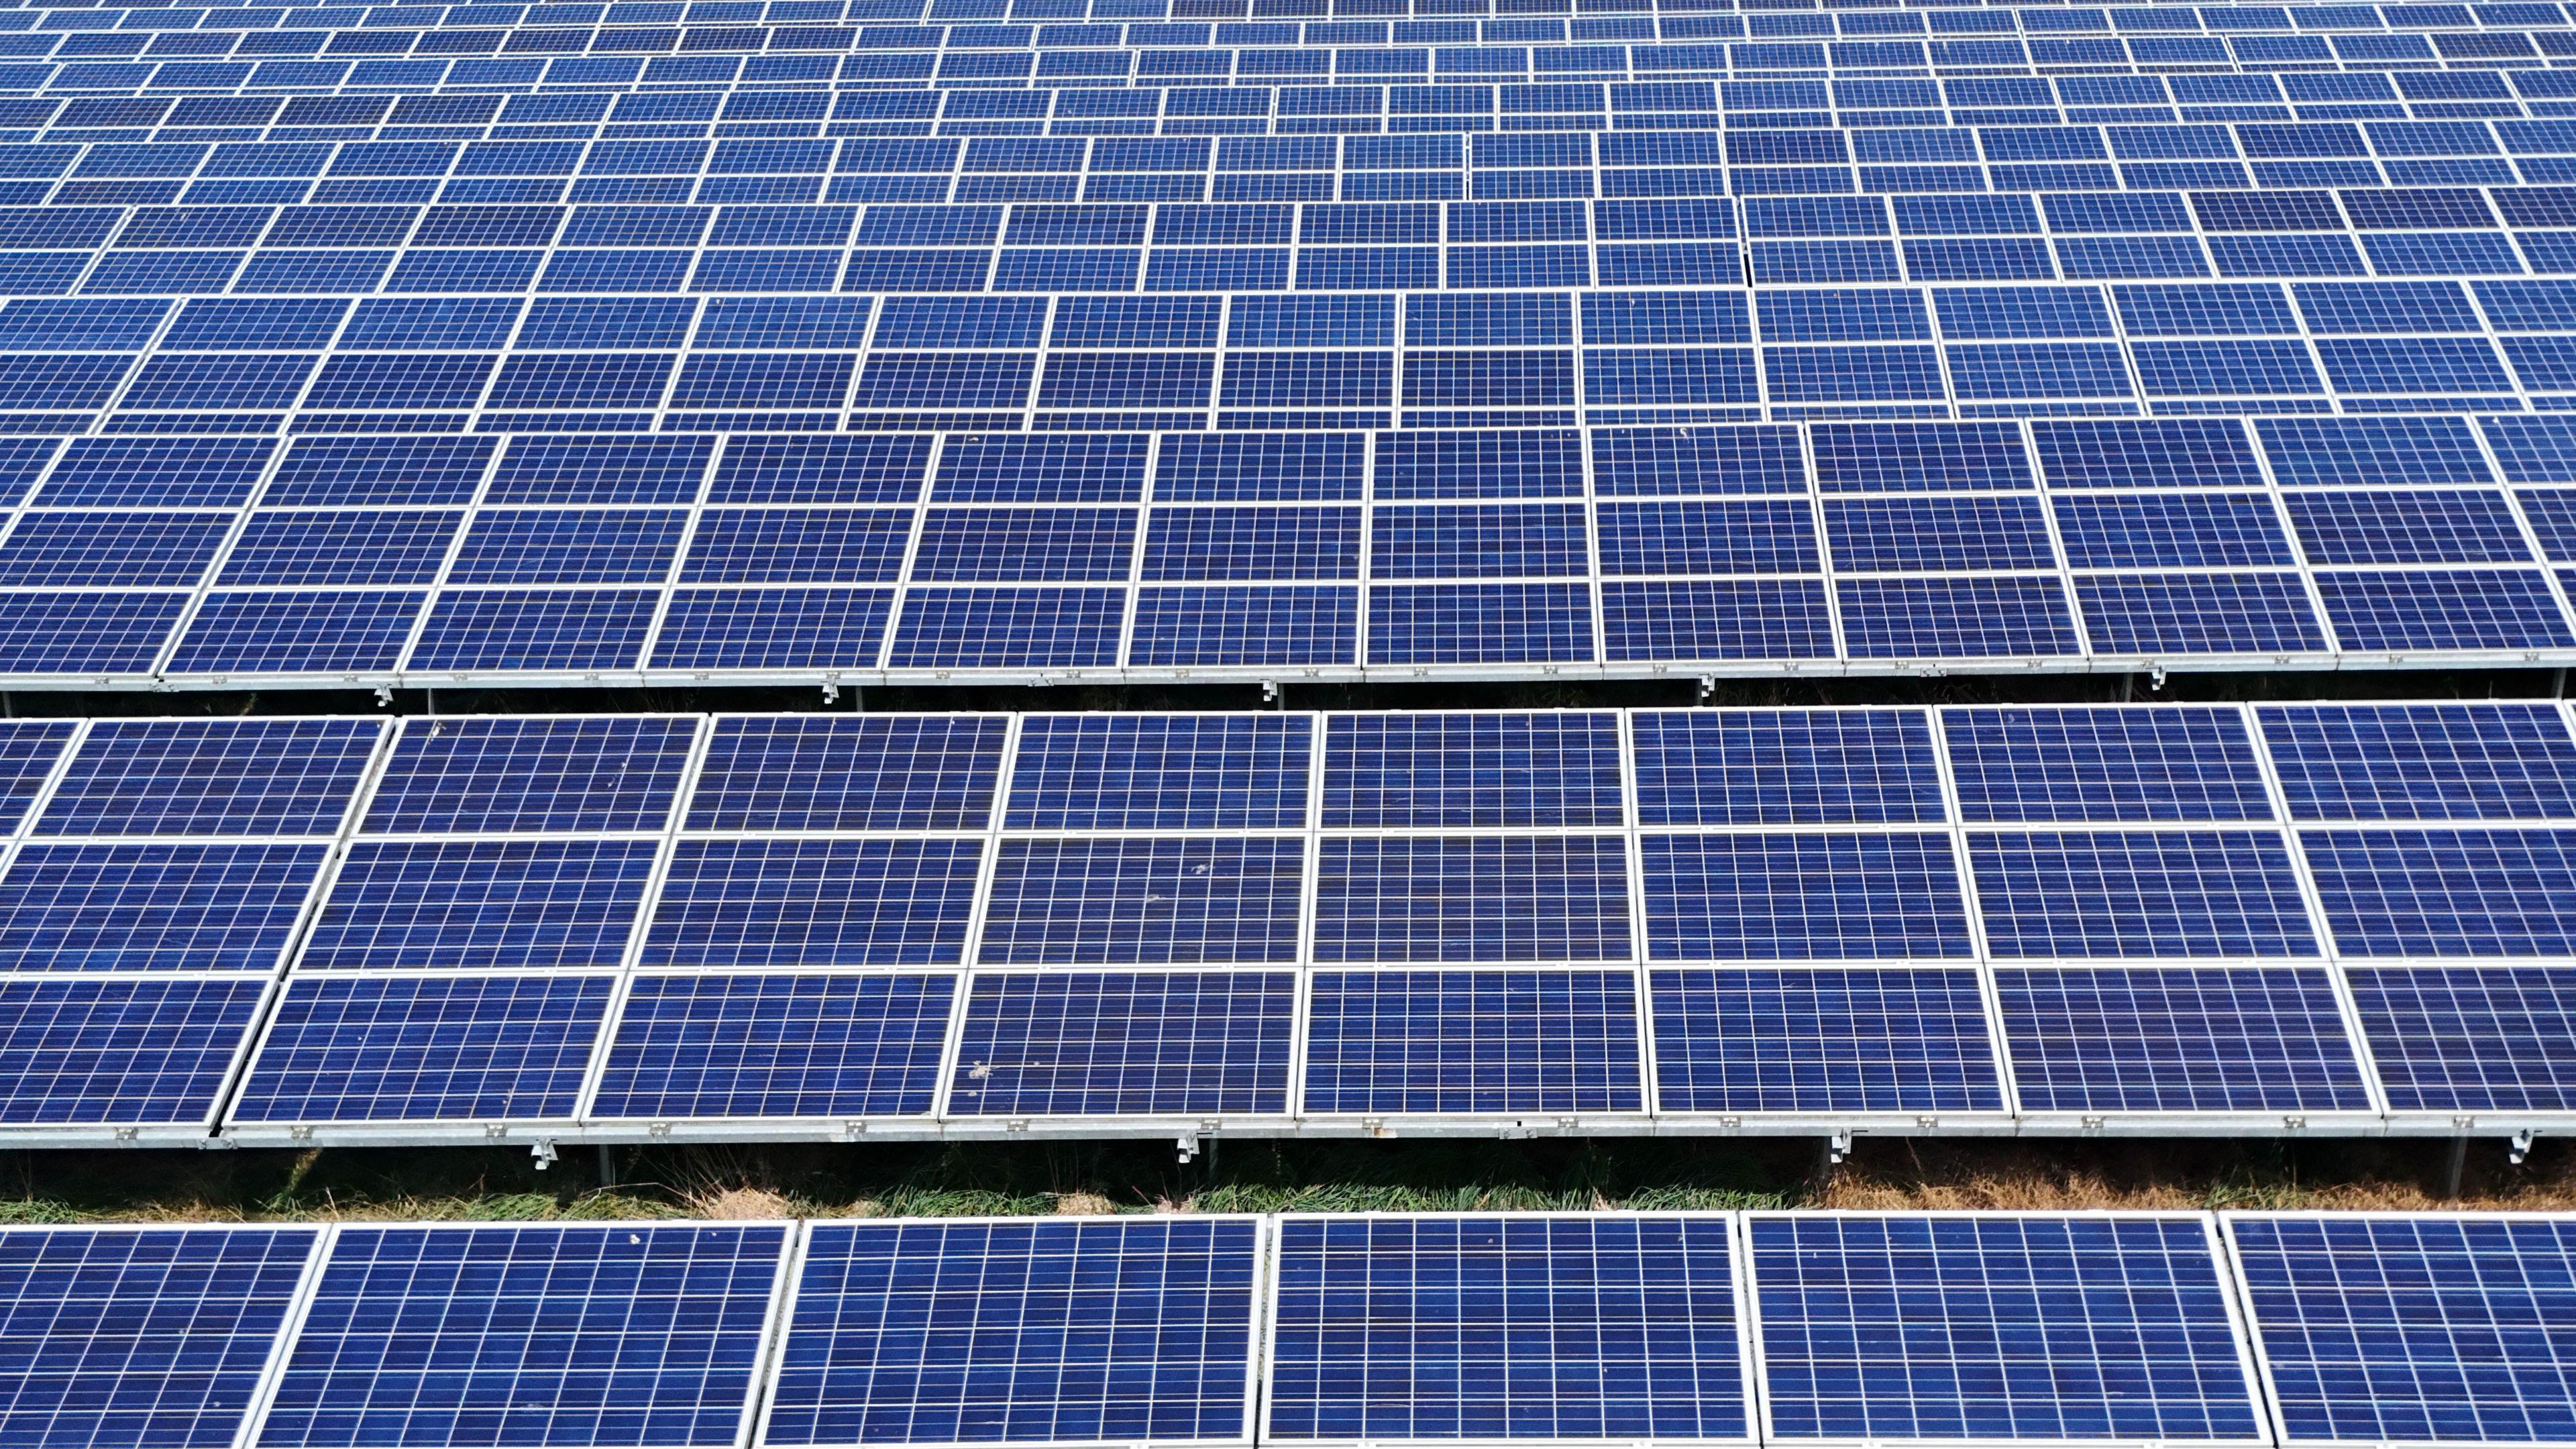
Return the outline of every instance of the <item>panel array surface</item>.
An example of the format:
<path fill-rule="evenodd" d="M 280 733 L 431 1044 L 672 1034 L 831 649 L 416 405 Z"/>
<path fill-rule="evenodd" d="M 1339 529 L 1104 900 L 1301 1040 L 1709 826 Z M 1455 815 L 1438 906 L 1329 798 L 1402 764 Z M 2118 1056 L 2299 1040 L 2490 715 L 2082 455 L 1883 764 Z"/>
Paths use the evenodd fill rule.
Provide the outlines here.
<path fill-rule="evenodd" d="M 2232 1445 L 2567 1443 L 2573 1419 L 2566 1337 L 2576 1326 L 2567 1214 L 1592 1212 L 615 1223 L 21 1227 L 0 1235 L 0 1397 L 11 1442 L 46 1449 L 216 1449 L 237 1445 L 567 1446 L 1172 1445 L 1427 1443 Z"/>
<path fill-rule="evenodd" d="M 16 725 L 16 824 L 0 861 L 0 998 L 20 1014 L 0 1044 L 0 1131 L 28 1143 L 224 1137 L 243 1142 L 806 1137 L 1431 1130 L 2447 1132 L 2560 1126 L 2576 1108 L 2576 734 L 2559 704 L 2505 703 L 1177 715 L 458 716 L 381 720 L 96 721 Z"/>
<path fill-rule="evenodd" d="M 647 5 L 13 6 L 0 43 L 0 681 L 97 686 L 1386 677 L 2575 662 L 2576 152 L 2576 23 L 2562 4 L 1739 7 L 1713 0 L 701 0 L 723 9 Z"/>

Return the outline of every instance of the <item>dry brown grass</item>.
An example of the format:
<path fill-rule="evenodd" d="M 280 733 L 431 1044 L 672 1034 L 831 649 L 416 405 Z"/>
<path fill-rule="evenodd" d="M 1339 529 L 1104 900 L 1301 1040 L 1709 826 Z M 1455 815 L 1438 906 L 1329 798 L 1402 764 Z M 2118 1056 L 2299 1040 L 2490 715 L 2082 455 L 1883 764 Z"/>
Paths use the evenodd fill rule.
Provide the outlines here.
<path fill-rule="evenodd" d="M 1809 1201 L 1816 1207 L 1877 1210 L 2280 1209 L 2332 1210 L 2576 1210 L 2576 1156 L 2543 1148 L 2527 1166 L 2510 1166 L 2501 1142 L 2473 1142 L 2456 1202 L 2442 1192 L 2449 1145 L 2442 1141 L 2290 1145 L 2251 1160 L 2239 1145 L 2154 1142 L 1923 1142 L 1889 1139 L 1863 1143 L 1850 1162 L 1818 1184 Z"/>

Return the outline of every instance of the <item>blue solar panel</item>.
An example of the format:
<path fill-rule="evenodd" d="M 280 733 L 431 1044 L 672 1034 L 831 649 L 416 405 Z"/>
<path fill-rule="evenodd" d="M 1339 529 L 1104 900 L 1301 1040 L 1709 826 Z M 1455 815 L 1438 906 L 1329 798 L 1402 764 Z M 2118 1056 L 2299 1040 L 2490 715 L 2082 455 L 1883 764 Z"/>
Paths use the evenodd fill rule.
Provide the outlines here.
<path fill-rule="evenodd" d="M 1946 834 L 1827 834 L 1647 836 L 1643 843 L 1646 934 L 1652 960 L 1757 961 L 1964 957 L 1970 953 L 1970 935 L 1956 866 Z"/>
<path fill-rule="evenodd" d="M 978 974 L 973 983 L 948 1100 L 951 1113 L 988 1116 L 1277 1114 L 1286 1111 L 1296 982 L 1289 973 L 1237 972 Z"/>
<path fill-rule="evenodd" d="M 667 818 L 697 728 L 695 719 L 663 717 L 516 718 L 482 717 L 408 721 L 371 799 L 363 828 L 374 833 L 458 833 L 520 831 L 602 831 L 659 829 Z"/>
<path fill-rule="evenodd" d="M 41 836 L 192 835 L 325 835 L 337 833 L 382 730 L 373 720 L 338 720 L 113 720 L 94 723 L 35 827 Z"/>
<path fill-rule="evenodd" d="M 329 852 L 323 843 L 209 844 L 38 844 L 24 846 L 0 878 L 0 968 L 15 972 L 117 970 L 271 971 L 288 947 Z"/>
<path fill-rule="evenodd" d="M 202 1129 L 211 1122 L 234 1061 L 255 1025 L 265 983 L 259 978 L 218 978 L 62 980 L 0 979 L 0 1124 L 23 1126 L 98 1124 L 126 1127 L 161 1124 Z"/>
<path fill-rule="evenodd" d="M 1328 839 L 1323 843 L 1313 957 L 1320 962 L 1583 961 L 1632 959 L 1624 841 L 1616 837 L 1559 837 Z"/>
<path fill-rule="evenodd" d="M 1622 820 L 1617 722 L 1607 714 L 1369 714 L 1333 716 L 1327 727 L 1322 824 L 1332 827 L 1389 828 L 1536 826 L 1617 826 Z"/>
<path fill-rule="evenodd" d="M 2301 841 L 2337 950 L 2346 957 L 2565 956 L 2576 950 L 2576 830 L 2443 830 L 2383 829 L 2308 832 Z"/>
<path fill-rule="evenodd" d="M 1654 971 L 1652 997 L 1658 1109 L 1665 1112 L 1882 1112 L 2001 1111 L 2004 1103 L 1976 974 L 1966 969 L 1765 969 Z"/>
<path fill-rule="evenodd" d="M 1341 1442 L 1536 1439 L 1728 1441 L 1751 1437 L 1736 1267 L 1728 1223 L 1718 1216 L 1620 1215 L 1485 1217 L 1295 1217 L 1280 1225 L 1278 1296 L 1265 1430 L 1271 1440 Z"/>
<path fill-rule="evenodd" d="M 592 1115 L 605 1119 L 770 1118 L 921 1115 L 931 1110 L 955 983 L 945 976 L 800 974 L 669 976 L 647 974 L 633 980 L 612 1038 Z"/>
<path fill-rule="evenodd" d="M 2146 1440 L 2262 1443 L 2264 1433 L 2232 1320 L 2211 1227 L 2199 1216 L 1762 1214 L 1746 1219 L 1772 1437 L 1792 1439 Z"/>
<path fill-rule="evenodd" d="M 613 1224 L 568 1226 L 344 1226 L 337 1231 L 258 1434 L 263 1446 L 316 1446 L 373 1443 L 468 1443 L 732 1445 L 745 1434 L 788 1229 L 773 1224 Z"/>
<path fill-rule="evenodd" d="M 1006 840 L 996 864 L 979 947 L 984 962 L 1020 964 L 1093 964 L 1282 963 L 1294 960 L 1304 865 L 1303 843 L 1294 839 Z"/>
<path fill-rule="evenodd" d="M 982 852 L 981 842 L 957 840 L 683 840 L 672 856 L 641 954 L 646 965 L 730 968 L 758 967 L 957 964 L 962 956 Z"/>
<path fill-rule="evenodd" d="M 2025 1111 L 2251 1111 L 2366 1110 L 2371 1104 L 2327 974 L 2311 968 L 2216 968 L 1998 968 L 1996 982 L 2017 1097 Z"/>
<path fill-rule="evenodd" d="M 0 1438 L 35 1449 L 227 1449 L 235 1443 L 321 1232 L 313 1228 L 197 1228 L 16 1229 L 0 1234 L 0 1399 Z"/>
<path fill-rule="evenodd" d="M 1144 1442 L 1249 1443 L 1260 1230 L 1251 1219 L 1211 1218 L 819 1223 L 808 1233 L 760 1439 L 770 1445 Z"/>
<path fill-rule="evenodd" d="M 2576 818 L 2576 744 L 2559 712 L 2549 706 L 2496 704 L 2394 706 L 2265 706 L 2257 712 L 2292 818 L 2306 820 Z"/>
<path fill-rule="evenodd" d="M 1946 815 L 1929 726 L 1919 711 L 1746 710 L 1742 711 L 1638 712 L 1633 718 L 1640 820 L 1642 824 L 1838 824 L 1938 822 Z"/>
<path fill-rule="evenodd" d="M 1449 970 L 1445 971 L 1318 972 L 1313 979 L 1305 1063 L 1304 1111 L 1311 1114 L 1634 1111 L 1643 1107 L 1635 977 L 1622 971 Z"/>
<path fill-rule="evenodd" d="M 2568 1283 L 2576 1273 L 2576 1242 L 2564 1220 L 2509 1216 L 2326 1216 L 2238 1214 L 2226 1220 L 2231 1248 L 2244 1276 L 2246 1310 L 2283 1428 L 2296 1441 L 2461 1442 L 2552 1442 L 2576 1438 L 2576 1375 L 2560 1345 L 2573 1327 Z"/>
<path fill-rule="evenodd" d="M 1969 842 L 1990 951 L 1999 958 L 2122 958 L 2316 955 L 2318 949 L 2287 852 L 2276 834 L 2247 832 L 2103 832 L 2085 833 L 1977 834 Z"/>
<path fill-rule="evenodd" d="M 1023 720 L 1005 823 L 1010 828 L 1085 830 L 1180 828 L 1260 829 L 1301 827 L 1305 823 L 1312 725 L 1306 716 L 1038 716 Z"/>
<path fill-rule="evenodd" d="M 612 976 L 418 978 L 325 976 L 291 980 L 253 1060 L 231 1117 L 238 1122 L 485 1120 L 569 1116 L 614 983 Z"/>
<path fill-rule="evenodd" d="M 692 830 L 948 829 L 981 827 L 989 815 L 1005 726 L 999 717 L 741 717 L 719 720 L 690 801 L 687 823 Z"/>
<path fill-rule="evenodd" d="M 2273 815 L 2242 718 L 2233 709 L 1953 709 L 1943 715 L 1943 729 L 1964 818 L 1970 822 L 2269 819 Z"/>
<path fill-rule="evenodd" d="M 2563 1110 L 2576 1101 L 2576 972 L 2553 968 L 2357 967 L 2347 970 L 2362 1027 L 2392 1111 Z"/>
<path fill-rule="evenodd" d="M 359 842 L 349 850 L 297 962 L 306 970 L 383 967 L 465 967 L 502 970 L 619 966 L 654 865 L 657 846 L 649 841 L 514 840 L 510 841 Z"/>

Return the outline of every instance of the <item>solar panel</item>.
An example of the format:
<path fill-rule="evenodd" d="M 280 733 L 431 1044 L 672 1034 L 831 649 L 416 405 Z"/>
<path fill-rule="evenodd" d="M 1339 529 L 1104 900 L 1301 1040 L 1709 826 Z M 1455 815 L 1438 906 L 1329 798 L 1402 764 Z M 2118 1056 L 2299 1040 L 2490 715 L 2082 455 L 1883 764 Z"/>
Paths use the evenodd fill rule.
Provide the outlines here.
<path fill-rule="evenodd" d="M 932 1109 L 954 984 L 940 976 L 779 973 L 760 975 L 638 975 L 630 986 L 611 1039 L 591 1116 L 602 1119 L 829 1118 L 924 1115 Z"/>
<path fill-rule="evenodd" d="M 1943 730 L 1964 817 L 1973 823 L 2108 820 L 2267 820 L 2272 813 L 2244 723 L 2236 711 L 2221 709 L 2096 710 L 2072 709 L 1962 709 L 1943 712 Z"/>
<path fill-rule="evenodd" d="M 456 833 L 515 831 L 627 831 L 659 829 L 667 817 L 698 725 L 694 719 L 663 717 L 515 718 L 481 717 L 407 721 L 371 799 L 363 828 L 372 833 Z"/>
<path fill-rule="evenodd" d="M 236 1443 L 323 1231 L 308 1227 L 200 1227 L 171 1228 L 16 1228 L 0 1234 L 0 1354 L 8 1363 L 0 1433 L 15 1443 L 58 1449 L 140 1449 L 148 1444 L 200 1449 Z"/>
<path fill-rule="evenodd" d="M 2293 819 L 2337 821 L 2544 818 L 2576 818 L 2576 746 L 2560 713 L 2543 705 L 2467 704 L 2395 706 L 2267 706 L 2257 711 Z"/>
<path fill-rule="evenodd" d="M 1001 756 L 1003 721 L 993 716 L 833 717 L 731 717 L 718 722 L 690 802 L 687 824 L 691 830 L 957 829 L 981 827 L 989 810 Z"/>
<path fill-rule="evenodd" d="M 2576 973 L 2549 967 L 2355 967 L 2347 971 L 2362 1027 L 2392 1111 L 2561 1111 L 2576 1098 Z"/>
<path fill-rule="evenodd" d="M 376 746 L 382 728 L 371 720 L 109 720 L 93 724 L 35 826 L 39 836 L 198 835 L 235 836 L 331 835 L 337 832 Z"/>
<path fill-rule="evenodd" d="M 778 1224 L 589 1224 L 530 1226 L 344 1226 L 335 1230 L 256 1434 L 260 1445 L 313 1446 L 373 1441 L 718 1444 L 740 1443 L 748 1424 L 790 1231 Z"/>
<path fill-rule="evenodd" d="M 1983 1439 L 2046 1442 L 2109 1440 L 2256 1444 L 2265 1440 L 2251 1367 L 2241 1347 L 2211 1219 L 2190 1215 L 2078 1214 L 1765 1214 L 1746 1215 L 1752 1295 L 1764 1358 L 1766 1431 L 1771 1438 L 1815 1441 Z"/>
<path fill-rule="evenodd" d="M 1747 1349 L 1731 1225 L 1724 1216 L 1673 1214 L 1523 1214 L 1508 1216 L 1293 1216 L 1280 1222 L 1278 1280 L 1265 1428 L 1273 1440 L 1348 1443 L 1528 1438 L 1747 1441 L 1752 1437 Z"/>
<path fill-rule="evenodd" d="M 2324 971 L 2304 968 L 2008 968 L 1997 968 L 1995 980 L 2017 1097 L 2025 1111 L 2363 1111 L 2372 1105 L 2330 981 Z"/>
<path fill-rule="evenodd" d="M 612 976 L 507 977 L 378 975 L 366 977 L 314 976 L 291 979 L 250 1064 L 230 1119 L 240 1123 L 484 1121 L 570 1117 L 616 979 Z"/>
<path fill-rule="evenodd" d="M 1304 1112 L 1311 1114 L 1554 1112 L 1631 1112 L 1643 1109 L 1635 978 L 1624 971 L 1451 970 L 1437 971 L 1316 972 L 1312 980 L 1305 1055 Z"/>
<path fill-rule="evenodd" d="M 1484 715 L 1336 715 L 1326 725 L 1323 825 L 1348 828 L 1555 826 L 1617 826 L 1621 821 L 1619 746 L 1615 718 L 1600 714 Z"/>
<path fill-rule="evenodd" d="M 1033 716 L 1022 723 L 1005 825 L 1014 829 L 1097 830 L 1180 828 L 1256 829 L 1303 826 L 1310 765 L 1310 720 L 1302 716 L 1089 716 Z"/>
<path fill-rule="evenodd" d="M 2524 1215 L 2324 1215 L 2240 1213 L 2223 1220 L 2243 1284 L 2246 1312 L 2284 1442 L 2372 1440 L 2383 1442 L 2550 1442 L 2576 1434 L 2576 1382 L 2556 1345 L 2568 1320 L 2569 1226 L 2564 1220 Z"/>
<path fill-rule="evenodd" d="M 1975 971 L 1964 969 L 1763 969 L 1658 970 L 1651 975 L 1657 1103 L 1660 1112 L 1922 1113 L 2000 1111 L 2005 1105 Z"/>
<path fill-rule="evenodd" d="M 2316 955 L 2318 948 L 2287 852 L 2276 834 L 2239 831 L 1972 834 L 1968 843 L 1989 947 L 1997 958 L 2219 957 Z"/>
<path fill-rule="evenodd" d="M 759 1435 L 766 1445 L 1160 1442 L 1245 1445 L 1252 1441 L 1256 1306 L 1263 1228 L 1255 1219 L 1211 1215 L 1176 1218 L 815 1223 L 807 1233 Z"/>

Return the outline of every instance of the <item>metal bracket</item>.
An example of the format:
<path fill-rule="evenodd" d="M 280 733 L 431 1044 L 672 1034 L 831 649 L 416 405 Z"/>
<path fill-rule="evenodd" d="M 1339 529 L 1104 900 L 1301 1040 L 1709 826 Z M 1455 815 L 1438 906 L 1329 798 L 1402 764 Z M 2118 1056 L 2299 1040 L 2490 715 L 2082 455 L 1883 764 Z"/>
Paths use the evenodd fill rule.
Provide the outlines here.
<path fill-rule="evenodd" d="M 393 702 L 393 691 L 391 687 L 379 685 L 373 691 L 374 701 L 379 708 L 389 708 Z"/>
<path fill-rule="evenodd" d="M 1179 1164 L 1186 1165 L 1192 1162 L 1202 1149 L 1199 1137 L 1194 1134 L 1184 1134 L 1176 1139 L 1177 1160 Z"/>
<path fill-rule="evenodd" d="M 826 683 L 821 686 L 821 691 L 823 703 L 828 706 L 836 703 L 839 697 L 839 685 L 832 683 Z"/>
<path fill-rule="evenodd" d="M 2160 691 L 2165 687 L 2167 680 L 2167 670 L 2160 664 L 2150 665 L 2150 676 L 2151 690 Z"/>
<path fill-rule="evenodd" d="M 2534 1132 L 2528 1128 L 2515 1133 L 2509 1144 L 2509 1164 L 2516 1166 L 2524 1165 L 2534 1140 Z"/>
<path fill-rule="evenodd" d="M 550 1140 L 541 1140 L 532 1145 L 533 1170 L 543 1172 L 557 1160 L 556 1144 Z"/>
<path fill-rule="evenodd" d="M 1281 686 L 1278 682 L 1270 680 L 1261 681 L 1262 698 L 1265 704 L 1274 704 L 1280 702 L 1282 698 Z"/>
<path fill-rule="evenodd" d="M 1830 1135 L 1826 1143 L 1826 1152 L 1828 1165 L 1838 1165 L 1846 1160 L 1852 1148 L 1853 1140 L 1852 1133 L 1847 1130 L 1839 1130 Z"/>
<path fill-rule="evenodd" d="M 1713 676 L 1701 676 L 1697 681 L 1697 697 L 1700 702 L 1705 703 L 1714 695 L 1717 681 Z"/>

